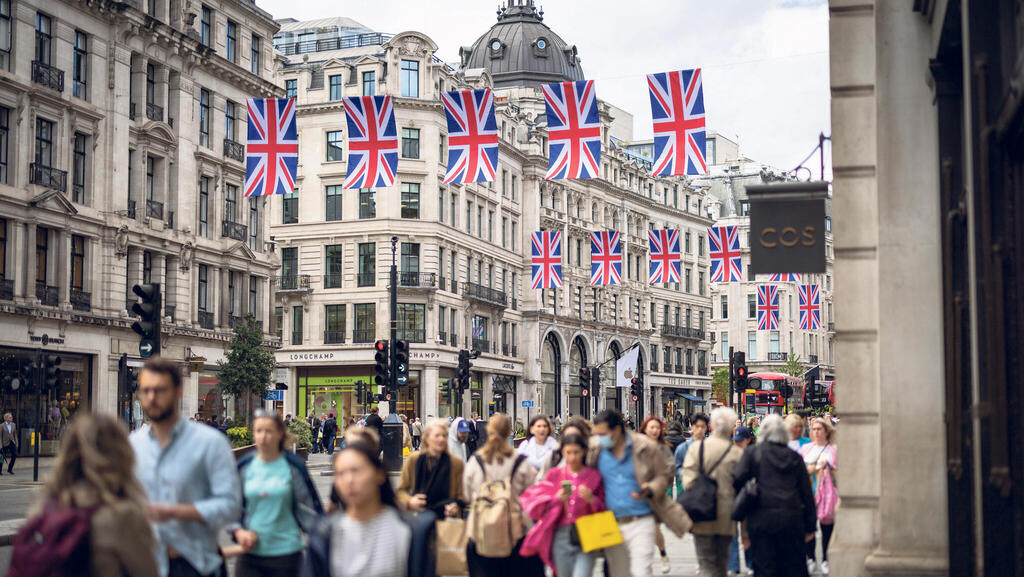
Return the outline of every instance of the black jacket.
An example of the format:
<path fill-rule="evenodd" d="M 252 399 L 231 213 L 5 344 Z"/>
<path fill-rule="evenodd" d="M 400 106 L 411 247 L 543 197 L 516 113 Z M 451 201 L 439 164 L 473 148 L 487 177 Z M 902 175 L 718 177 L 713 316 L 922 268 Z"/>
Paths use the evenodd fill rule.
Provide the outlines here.
<path fill-rule="evenodd" d="M 285 451 L 283 454 L 292 472 L 291 480 L 292 494 L 292 511 L 297 523 L 302 531 L 308 533 L 313 530 L 320 518 L 324 513 L 317 490 L 302 459 L 290 451 Z M 245 511 L 246 499 L 244 495 L 245 472 L 257 456 L 256 452 L 252 452 L 240 459 L 237 463 L 237 468 L 242 484 L 242 516 L 238 523 L 228 527 L 230 531 L 244 527 L 247 521 Z"/>
<path fill-rule="evenodd" d="M 365 426 L 368 428 L 373 428 L 377 432 L 378 436 L 382 438 L 383 428 L 383 419 L 376 413 L 371 413 L 365 420 Z"/>
<path fill-rule="evenodd" d="M 762 441 L 746 450 L 733 471 L 734 487 L 738 492 L 752 476 L 758 479 L 760 504 L 747 519 L 747 527 L 750 534 L 773 534 L 798 531 L 802 534 L 814 533 L 816 529 L 816 510 L 809 479 L 803 459 L 799 454 L 782 444 Z"/>
<path fill-rule="evenodd" d="M 332 417 L 329 417 L 323 424 L 323 433 L 324 437 L 332 437 L 336 436 L 338 432 L 338 428 L 336 420 Z"/>
<path fill-rule="evenodd" d="M 436 564 L 432 554 L 430 544 L 433 537 L 433 529 L 437 516 L 428 510 L 412 516 L 400 511 L 401 519 L 410 527 L 412 535 L 407 564 L 407 577 L 434 577 Z M 323 518 L 310 535 L 300 577 L 330 577 L 331 534 L 335 515 L 343 515 L 345 511 L 339 511 Z"/>

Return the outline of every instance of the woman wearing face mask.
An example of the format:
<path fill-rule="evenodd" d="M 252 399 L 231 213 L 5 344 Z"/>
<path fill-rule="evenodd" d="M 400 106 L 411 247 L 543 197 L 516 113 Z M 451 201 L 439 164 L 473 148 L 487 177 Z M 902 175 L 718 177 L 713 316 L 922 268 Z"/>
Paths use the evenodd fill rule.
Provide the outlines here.
<path fill-rule="evenodd" d="M 536 469 L 541 469 L 549 456 L 558 448 L 558 444 L 551 436 L 552 426 L 548 418 L 542 415 L 537 415 L 530 420 L 527 441 L 521 444 L 518 449 L 519 453 L 526 456 L 528 462 Z"/>
<path fill-rule="evenodd" d="M 521 554 L 538 554 L 547 566 L 553 568 L 559 577 L 590 577 L 597 557 L 593 553 L 584 553 L 579 546 L 572 543 L 570 536 L 575 521 L 580 517 L 604 510 L 604 489 L 601 475 L 593 468 L 586 465 L 585 458 L 588 447 L 587 439 L 574 431 L 567 425 L 563 431 L 561 447 L 562 465 L 549 471 L 542 482 L 526 490 L 520 498 L 524 510 L 535 522 L 524 540 Z"/>
<path fill-rule="evenodd" d="M 458 517 L 461 509 L 462 481 L 464 464 L 460 458 L 449 455 L 447 442 L 448 434 L 447 424 L 442 421 L 432 421 L 423 430 L 423 442 L 420 450 L 409 456 L 403 466 L 396 497 L 401 507 L 407 511 L 418 512 L 426 509 L 432 511 L 439 517 Z"/>
<path fill-rule="evenodd" d="M 300 564 L 304 545 L 302 533 L 312 531 L 323 512 L 317 492 L 302 460 L 284 449 L 286 442 L 286 429 L 279 414 L 261 410 L 255 413 L 253 424 L 253 437 L 257 452 L 241 459 L 237 464 L 243 492 L 243 517 L 231 533 L 244 552 L 237 562 L 236 573 L 239 577 L 281 577 L 294 575 Z"/>

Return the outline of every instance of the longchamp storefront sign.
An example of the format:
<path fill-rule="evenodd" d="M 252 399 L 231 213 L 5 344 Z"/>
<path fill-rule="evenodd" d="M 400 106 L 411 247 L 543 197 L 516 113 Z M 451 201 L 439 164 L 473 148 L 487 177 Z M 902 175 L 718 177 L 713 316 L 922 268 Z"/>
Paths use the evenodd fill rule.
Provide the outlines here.
<path fill-rule="evenodd" d="M 746 190 L 750 204 L 750 245 L 751 255 L 749 269 L 750 274 L 804 273 L 826 273 L 825 236 L 827 182 L 790 182 L 748 186 Z"/>

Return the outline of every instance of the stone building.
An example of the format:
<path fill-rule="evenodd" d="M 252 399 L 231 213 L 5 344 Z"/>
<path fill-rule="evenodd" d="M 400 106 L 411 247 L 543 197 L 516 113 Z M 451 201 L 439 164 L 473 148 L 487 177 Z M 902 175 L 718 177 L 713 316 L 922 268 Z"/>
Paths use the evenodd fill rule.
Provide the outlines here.
<path fill-rule="evenodd" d="M 270 282 L 278 265 L 270 243 L 263 199 L 248 201 L 241 196 L 246 96 L 274 96 L 272 39 L 277 24 L 251 2 L 214 0 L 201 4 L 155 0 L 123 2 L 20 1 L 0 0 L 0 47 L 0 95 L 0 370 L 4 376 L 0 405 L 14 413 L 25 431 L 43 418 L 44 442 L 55 439 L 74 410 L 93 409 L 127 415 L 131 399 L 118 385 L 118 360 L 126 353 L 134 366 L 141 362 L 137 336 L 131 331 L 132 284 L 159 281 L 164 294 L 163 355 L 190 363 L 183 411 L 222 414 L 225 409 L 216 389 L 216 373 L 232 324 L 248 312 L 268 323 Z M 58 389 L 47 393 L 42 417 L 34 413 L 35 395 L 11 391 L 19 370 L 39 347 L 61 353 L 63 372 Z"/>
<path fill-rule="evenodd" d="M 691 409 L 709 396 L 707 323 L 710 315 L 705 228 L 711 221 L 699 211 L 707 196 L 682 178 L 652 179 L 649 162 L 611 140 L 609 132 L 632 137 L 632 116 L 602 101 L 603 153 L 599 179 L 546 182 L 547 140 L 541 83 L 584 78 L 577 51 L 547 27 L 532 1 L 509 4 L 492 28 L 463 50 L 458 70 L 435 58 L 435 42 L 421 34 L 346 33 L 345 28 L 366 29 L 348 19 L 282 23 L 296 41 L 276 43 L 285 60 L 277 72 L 278 82 L 297 98 L 301 159 L 297 194 L 273 200 L 270 218 L 283 263 L 275 301 L 285 346 L 276 354 L 288 372 L 286 409 L 299 414 L 335 409 L 346 417 L 366 410 L 354 396 L 358 382 L 369 383 L 373 372 L 373 341 L 389 337 L 388 271 L 392 261 L 391 236 L 397 236 L 399 337 L 411 342 L 410 386 L 401 390 L 398 410 L 423 416 L 504 410 L 526 419 L 522 401 L 534 401 L 533 414 L 588 414 L 578 381 L 578 368 L 606 362 L 598 407 L 619 406 L 634 414 Z M 500 141 L 498 178 L 491 184 L 445 185 L 446 123 L 440 99 L 441 91 L 494 86 Z M 346 124 L 342 96 L 389 93 L 394 100 L 401 150 L 395 186 L 381 190 L 341 190 L 347 163 Z M 648 285 L 647 229 L 680 228 L 685 252 L 682 283 L 668 287 Z M 563 289 L 542 291 L 530 290 L 530 234 L 541 229 L 563 231 Z M 590 287 L 589 231 L 605 228 L 624 234 L 623 284 L 617 287 Z M 613 387 L 613 359 L 635 344 L 640 347 L 645 393 L 636 407 Z M 452 408 L 438 385 L 454 375 L 458 350 L 480 349 L 465 407 Z"/>

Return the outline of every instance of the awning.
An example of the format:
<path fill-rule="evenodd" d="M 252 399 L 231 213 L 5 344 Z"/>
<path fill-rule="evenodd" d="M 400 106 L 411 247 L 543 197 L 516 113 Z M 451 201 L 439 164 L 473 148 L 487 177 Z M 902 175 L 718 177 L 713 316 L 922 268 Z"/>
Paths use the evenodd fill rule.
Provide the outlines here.
<path fill-rule="evenodd" d="M 707 400 L 701 398 L 694 395 L 689 394 L 685 393 L 677 393 L 677 396 L 680 396 L 690 401 L 695 404 L 702 405 L 707 403 Z"/>

